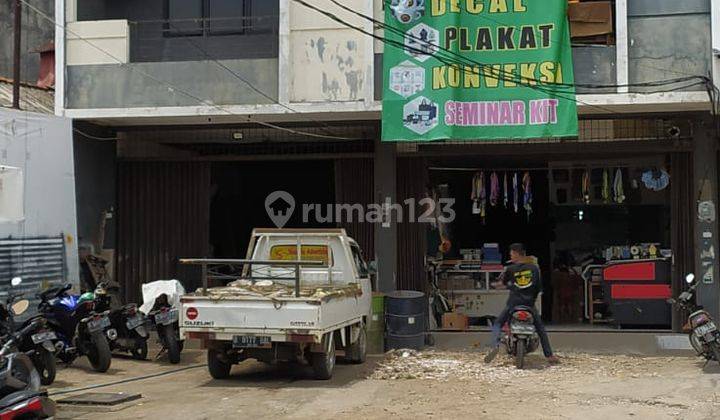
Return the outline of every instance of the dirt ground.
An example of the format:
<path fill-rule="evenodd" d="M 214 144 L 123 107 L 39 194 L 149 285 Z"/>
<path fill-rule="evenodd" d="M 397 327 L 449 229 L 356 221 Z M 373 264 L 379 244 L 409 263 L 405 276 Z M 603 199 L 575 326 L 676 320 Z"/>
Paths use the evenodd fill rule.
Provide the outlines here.
<path fill-rule="evenodd" d="M 558 366 L 548 367 L 540 354 L 529 355 L 527 370 L 517 371 L 509 358 L 501 354 L 490 366 L 483 363 L 481 351 L 472 349 L 458 352 L 397 352 L 381 357 L 371 357 L 365 365 L 338 365 L 331 381 L 314 381 L 307 366 L 270 366 L 250 361 L 234 367 L 232 379 L 218 381 L 212 379 L 204 366 L 204 353 L 197 350 L 185 351 L 180 365 L 171 365 L 162 360 L 140 362 L 122 358 L 114 359 L 110 374 L 91 373 L 86 361 L 81 360 L 58 371 L 58 381 L 48 390 L 58 399 L 84 392 L 125 392 L 142 394 L 142 398 L 115 411 L 60 406 L 59 419 L 86 419 L 107 418 L 119 419 L 170 418 L 207 419 L 248 417 L 305 419 L 356 418 L 384 419 L 389 417 L 404 419 L 429 418 L 546 419 L 717 419 L 720 415 L 720 366 L 716 363 L 706 366 L 699 359 L 682 357 L 638 357 L 559 353 L 564 363 Z M 126 380 L 141 376 L 145 378 L 86 391 L 66 392 L 78 387 Z"/>

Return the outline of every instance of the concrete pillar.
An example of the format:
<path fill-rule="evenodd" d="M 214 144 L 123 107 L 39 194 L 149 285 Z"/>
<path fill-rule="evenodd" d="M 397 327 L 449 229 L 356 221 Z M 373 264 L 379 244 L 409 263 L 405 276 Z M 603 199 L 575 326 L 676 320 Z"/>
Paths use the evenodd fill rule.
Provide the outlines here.
<path fill-rule="evenodd" d="M 696 280 L 699 284 L 697 291 L 698 303 L 711 313 L 717 320 L 720 315 L 720 292 L 718 272 L 718 265 L 719 251 L 717 209 L 718 192 L 717 141 L 715 129 L 711 118 L 707 117 L 696 124 L 693 155 L 694 187 L 697 202 L 696 204 L 694 241 L 695 245 L 695 270 Z"/>
<path fill-rule="evenodd" d="M 377 282 L 378 290 L 382 292 L 393 291 L 397 289 L 396 275 L 397 269 L 397 224 L 395 220 L 389 220 L 375 225 L 374 246 L 377 265 Z M 381 205 L 389 200 L 391 204 L 397 202 L 396 179 L 396 147 L 394 143 L 381 143 L 378 137 L 375 144 L 374 179 L 374 198 L 376 203 Z"/>

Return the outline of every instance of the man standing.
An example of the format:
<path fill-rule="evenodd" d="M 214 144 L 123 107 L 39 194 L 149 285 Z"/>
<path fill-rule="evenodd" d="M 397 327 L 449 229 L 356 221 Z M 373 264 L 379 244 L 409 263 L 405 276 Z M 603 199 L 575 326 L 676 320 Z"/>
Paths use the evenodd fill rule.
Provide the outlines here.
<path fill-rule="evenodd" d="M 559 359 L 553 354 L 547 333 L 539 315 L 535 309 L 535 302 L 537 297 L 542 290 L 542 281 L 536 257 L 527 256 L 524 244 L 516 243 L 510 246 L 510 258 L 511 264 L 507 266 L 497 282 L 493 284 L 496 288 L 507 288 L 510 292 L 505 308 L 498 316 L 492 328 L 492 346 L 489 352 L 485 357 L 485 362 L 489 363 L 495 358 L 499 350 L 502 326 L 509 320 L 512 310 L 518 306 L 526 306 L 531 308 L 534 324 L 540 339 L 544 354 L 550 364 L 559 364 Z"/>

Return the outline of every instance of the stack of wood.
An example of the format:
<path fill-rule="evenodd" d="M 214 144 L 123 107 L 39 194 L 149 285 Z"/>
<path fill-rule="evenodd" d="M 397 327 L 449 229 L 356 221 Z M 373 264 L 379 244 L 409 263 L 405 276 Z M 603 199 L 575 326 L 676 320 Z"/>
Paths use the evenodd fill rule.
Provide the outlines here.
<path fill-rule="evenodd" d="M 572 44 L 592 44 L 615 45 L 613 10 L 613 1 L 580 0 L 569 0 L 568 11 Z"/>

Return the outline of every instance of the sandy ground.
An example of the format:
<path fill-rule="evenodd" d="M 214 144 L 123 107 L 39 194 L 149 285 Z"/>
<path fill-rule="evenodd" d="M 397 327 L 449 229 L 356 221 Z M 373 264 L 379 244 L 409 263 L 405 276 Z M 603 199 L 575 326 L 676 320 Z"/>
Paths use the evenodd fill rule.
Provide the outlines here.
<path fill-rule="evenodd" d="M 58 399 L 81 392 L 58 393 L 81 386 L 100 384 L 147 375 L 161 375 L 83 392 L 133 392 L 142 394 L 142 399 L 127 405 L 119 411 L 98 413 L 84 409 L 61 406 L 58 419 L 87 419 L 108 418 L 119 419 L 170 418 L 207 419 L 248 417 L 309 419 L 352 418 L 396 418 L 405 419 L 428 418 L 547 419 L 716 419 L 720 414 L 720 366 L 716 363 L 706 366 L 699 359 L 680 357 L 638 357 L 559 353 L 564 362 L 558 366 L 548 367 L 541 355 L 530 355 L 527 369 L 518 372 L 510 359 L 501 354 L 491 365 L 484 365 L 481 352 L 472 349 L 458 352 L 395 353 L 382 357 L 372 357 L 364 366 L 338 364 L 333 380 L 314 381 L 307 366 L 270 366 L 250 361 L 234 367 L 232 379 L 219 381 L 211 379 L 204 366 L 204 352 L 187 350 L 180 365 L 170 365 L 164 360 L 140 362 L 122 358 L 114 359 L 110 374 L 92 373 L 83 359 L 58 371 L 58 380 L 49 390 Z"/>

